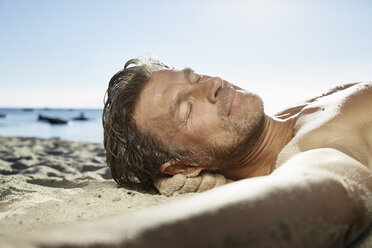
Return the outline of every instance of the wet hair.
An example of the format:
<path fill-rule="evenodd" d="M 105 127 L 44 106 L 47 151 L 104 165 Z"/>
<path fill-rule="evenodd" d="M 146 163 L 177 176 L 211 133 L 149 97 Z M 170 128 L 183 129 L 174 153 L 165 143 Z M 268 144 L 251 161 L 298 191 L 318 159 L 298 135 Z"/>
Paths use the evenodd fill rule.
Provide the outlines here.
<path fill-rule="evenodd" d="M 105 97 L 102 120 L 104 131 L 104 147 L 106 151 L 106 161 L 111 171 L 111 175 L 118 185 L 126 188 L 138 190 L 147 191 L 153 187 L 153 179 L 161 175 L 159 168 L 162 164 L 168 161 L 180 161 L 182 157 L 181 153 L 164 144 L 156 135 L 145 132 L 138 127 L 133 118 L 134 109 L 141 92 L 151 77 L 152 72 L 163 69 L 168 69 L 169 67 L 157 60 L 150 58 L 130 59 L 125 65 L 124 69 L 116 73 L 111 79 L 108 86 Z"/>

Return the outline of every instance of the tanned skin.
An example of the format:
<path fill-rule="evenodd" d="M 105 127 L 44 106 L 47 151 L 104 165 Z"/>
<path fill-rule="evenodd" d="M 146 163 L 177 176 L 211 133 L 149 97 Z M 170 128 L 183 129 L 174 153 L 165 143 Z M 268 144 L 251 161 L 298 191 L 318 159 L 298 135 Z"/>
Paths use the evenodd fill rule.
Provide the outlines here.
<path fill-rule="evenodd" d="M 186 146 L 197 151 L 199 147 L 201 157 L 194 164 L 169 162 L 159 169 L 168 174 L 187 173 L 199 173 L 204 170 L 217 172 L 238 181 L 180 201 L 109 220 L 102 221 L 85 232 L 84 225 L 69 231 L 69 241 L 64 240 L 59 232 L 51 236 L 58 245 L 75 245 L 85 241 L 83 246 L 88 247 L 104 242 L 107 247 L 204 247 L 346 247 L 372 223 L 372 83 L 359 83 L 339 88 L 320 97 L 288 109 L 274 117 L 264 116 L 261 98 L 252 93 L 246 92 L 217 77 L 202 76 L 191 71 L 162 70 L 153 73 L 152 78 L 141 94 L 135 110 L 135 121 L 143 130 L 156 132 L 164 141 L 175 146 Z M 208 155 L 227 149 L 233 156 L 222 154 L 223 165 Z M 47 244 L 44 238 L 33 238 L 35 247 Z M 238 149 L 239 153 L 235 153 L 231 147 Z M 250 137 L 255 142 L 250 142 L 246 137 Z M 246 145 L 245 150 L 241 148 L 242 143 Z M 190 104 L 193 110 L 190 116 Z"/>

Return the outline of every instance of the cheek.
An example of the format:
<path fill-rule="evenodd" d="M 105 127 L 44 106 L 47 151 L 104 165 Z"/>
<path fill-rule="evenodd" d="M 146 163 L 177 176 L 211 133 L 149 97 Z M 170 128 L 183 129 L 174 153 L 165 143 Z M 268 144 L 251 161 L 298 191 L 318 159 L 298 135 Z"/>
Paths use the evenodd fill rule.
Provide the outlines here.
<path fill-rule="evenodd" d="M 213 130 L 218 126 L 219 120 L 216 109 L 211 106 L 205 106 L 199 107 L 195 105 L 194 104 L 194 109 L 193 114 L 192 114 L 189 128 L 192 130 L 201 134 L 209 132 Z"/>
<path fill-rule="evenodd" d="M 188 134 L 193 141 L 194 145 L 205 145 L 218 144 L 221 138 L 226 136 L 225 128 L 222 121 L 218 116 L 216 110 L 210 108 L 203 111 L 203 112 L 199 111 L 195 111 L 192 119 L 191 120 L 187 129 Z"/>

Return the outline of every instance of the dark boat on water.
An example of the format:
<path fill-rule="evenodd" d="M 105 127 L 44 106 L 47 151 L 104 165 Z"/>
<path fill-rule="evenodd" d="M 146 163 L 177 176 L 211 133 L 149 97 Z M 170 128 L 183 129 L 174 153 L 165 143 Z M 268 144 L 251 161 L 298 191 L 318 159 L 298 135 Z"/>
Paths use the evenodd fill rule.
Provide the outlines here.
<path fill-rule="evenodd" d="M 0 113 L 0 118 L 6 118 L 6 114 L 4 114 Z"/>
<path fill-rule="evenodd" d="M 24 108 L 23 111 L 26 112 L 32 112 L 35 110 L 32 108 Z"/>
<path fill-rule="evenodd" d="M 41 115 L 40 114 L 38 120 L 41 121 L 45 121 L 50 123 L 51 124 L 67 124 L 68 122 L 68 121 L 63 119 L 57 118 L 52 118 Z"/>
<path fill-rule="evenodd" d="M 88 118 L 83 114 L 85 113 L 79 113 L 81 114 L 77 117 L 73 118 L 73 120 L 84 121 L 88 120 Z"/>

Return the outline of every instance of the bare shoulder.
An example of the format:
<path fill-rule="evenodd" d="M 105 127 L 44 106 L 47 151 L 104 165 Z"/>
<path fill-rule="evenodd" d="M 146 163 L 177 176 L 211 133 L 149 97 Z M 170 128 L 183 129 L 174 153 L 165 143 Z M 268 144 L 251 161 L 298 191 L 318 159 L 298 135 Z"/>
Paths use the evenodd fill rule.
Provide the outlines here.
<path fill-rule="evenodd" d="M 275 115 L 276 118 L 283 119 L 289 118 L 304 112 L 303 110 L 310 109 L 308 108 L 313 108 L 319 104 L 316 104 L 325 100 L 333 99 L 331 101 L 335 101 L 337 97 L 340 98 L 339 95 L 342 95 L 343 100 L 359 94 L 372 94 L 372 81 L 369 82 L 357 82 L 349 83 L 337 86 L 330 89 L 321 95 L 312 98 L 304 101 L 304 102 L 292 107 L 283 110 Z"/>
<path fill-rule="evenodd" d="M 369 96 L 371 96 L 372 92 L 372 81 L 370 82 L 363 82 L 351 83 L 337 86 L 329 90 L 325 93 L 320 96 L 310 99 L 306 101 L 306 107 L 309 108 L 324 107 L 322 108 L 330 107 L 336 105 L 340 108 L 350 107 L 351 100 L 352 102 L 363 100 L 360 98 L 365 96 L 365 99 L 362 101 L 368 100 L 368 101 L 372 100 Z M 307 111 L 303 111 L 305 115 Z"/>
<path fill-rule="evenodd" d="M 355 159 L 365 166 L 372 170 L 372 90 L 372 82 L 366 82 L 362 83 L 356 83 L 338 87 L 316 98 L 311 99 L 298 113 L 295 117 L 296 121 L 293 138 L 289 144 L 280 153 L 276 162 L 275 168 L 279 167 L 289 159 L 299 153 L 310 150 L 320 148 L 333 148 Z"/>
<path fill-rule="evenodd" d="M 360 87 L 358 86 L 362 86 L 362 88 L 365 88 L 365 86 L 370 87 L 371 87 L 372 83 L 372 82 L 352 82 L 354 83 L 349 83 L 337 86 L 328 90 L 328 91 L 320 96 L 315 97 L 308 100 L 307 99 L 307 103 L 310 103 L 315 101 L 320 98 L 331 95 L 337 92 L 342 91 L 351 87 L 355 86 Z"/>

